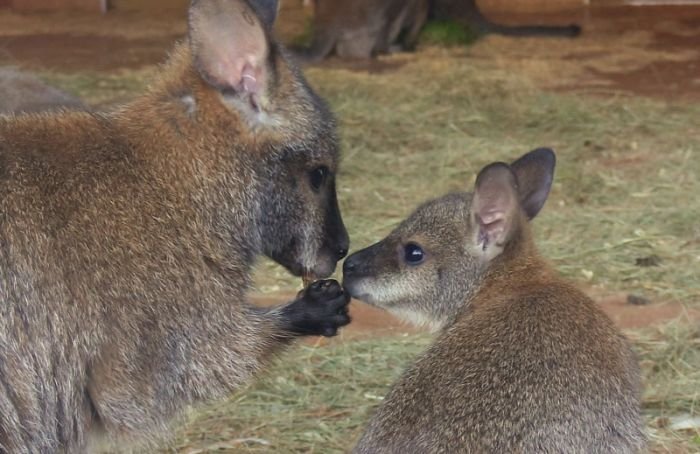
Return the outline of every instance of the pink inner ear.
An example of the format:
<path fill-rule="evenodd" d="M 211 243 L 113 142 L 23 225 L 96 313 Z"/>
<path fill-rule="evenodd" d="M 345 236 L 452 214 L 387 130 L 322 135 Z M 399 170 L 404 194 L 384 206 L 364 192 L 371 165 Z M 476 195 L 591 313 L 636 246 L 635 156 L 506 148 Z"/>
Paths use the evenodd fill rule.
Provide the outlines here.
<path fill-rule="evenodd" d="M 518 202 L 515 187 L 514 176 L 506 165 L 497 163 L 484 168 L 477 178 L 472 207 L 475 223 L 478 228 L 478 244 L 485 250 L 490 245 L 503 245 L 510 233 L 513 217 L 517 211 Z"/>
<path fill-rule="evenodd" d="M 208 8 L 204 5 L 195 17 L 191 32 L 196 44 L 194 48 L 200 67 L 208 79 L 222 87 L 257 95 L 262 93 L 266 86 L 266 61 L 268 54 L 267 38 L 260 23 L 244 2 L 231 1 L 218 8 Z"/>
<path fill-rule="evenodd" d="M 257 79 L 255 75 L 255 71 L 249 66 L 251 65 L 246 65 L 242 72 L 242 85 L 244 91 L 253 93 L 257 93 L 258 89 L 258 83 Z"/>
<path fill-rule="evenodd" d="M 497 210 L 491 210 L 484 213 L 477 214 L 476 216 L 479 226 L 479 243 L 482 244 L 482 249 L 485 250 L 490 243 L 495 242 L 499 242 L 502 238 L 506 225 L 504 212 Z"/>
<path fill-rule="evenodd" d="M 494 209 L 480 211 L 479 216 L 480 220 L 483 224 L 487 226 L 499 222 L 497 221 L 501 221 L 505 218 L 505 214 L 503 211 Z"/>

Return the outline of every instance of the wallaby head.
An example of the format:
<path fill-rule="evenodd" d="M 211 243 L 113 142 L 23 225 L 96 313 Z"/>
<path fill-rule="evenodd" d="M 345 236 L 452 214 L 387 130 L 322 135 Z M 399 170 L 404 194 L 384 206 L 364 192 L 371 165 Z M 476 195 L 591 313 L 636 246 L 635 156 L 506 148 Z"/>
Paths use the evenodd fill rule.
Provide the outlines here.
<path fill-rule="evenodd" d="M 478 175 L 473 192 L 450 194 L 423 204 L 383 240 L 350 256 L 344 263 L 344 284 L 353 297 L 388 310 L 415 323 L 424 323 L 437 327 L 450 320 L 476 290 L 484 275 L 498 263 L 508 260 L 516 251 L 528 247 L 529 237 L 528 221 L 536 216 L 546 201 L 552 182 L 556 156 L 551 150 L 542 148 L 532 151 L 509 165 L 501 162 L 491 164 L 482 169 Z"/>
<path fill-rule="evenodd" d="M 238 132 L 230 146 L 232 152 L 249 155 L 240 159 L 252 170 L 254 182 L 251 186 L 258 196 L 253 216 L 258 216 L 257 249 L 284 266 L 295 275 L 327 276 L 333 272 L 337 261 L 347 254 L 349 241 L 336 200 L 335 175 L 338 167 L 339 155 L 334 119 L 326 105 L 309 87 L 302 74 L 272 37 L 272 27 L 278 11 L 278 0 L 193 0 L 189 14 L 189 49 L 192 65 L 199 81 L 179 95 L 191 116 L 211 117 L 202 121 L 215 122 Z M 217 145 L 212 137 L 204 139 Z"/>

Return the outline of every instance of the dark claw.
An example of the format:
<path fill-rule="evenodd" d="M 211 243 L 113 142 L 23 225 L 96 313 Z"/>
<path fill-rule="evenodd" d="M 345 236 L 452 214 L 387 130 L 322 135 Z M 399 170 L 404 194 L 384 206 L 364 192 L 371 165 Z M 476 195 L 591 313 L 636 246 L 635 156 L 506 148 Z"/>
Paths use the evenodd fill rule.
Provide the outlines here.
<path fill-rule="evenodd" d="M 284 307 L 282 311 L 286 329 L 295 334 L 302 335 L 320 335 L 330 337 L 336 335 L 339 328 L 348 324 L 350 320 L 348 313 L 349 295 L 336 280 L 323 280 L 312 283 L 309 287 L 298 294 L 296 300 Z"/>

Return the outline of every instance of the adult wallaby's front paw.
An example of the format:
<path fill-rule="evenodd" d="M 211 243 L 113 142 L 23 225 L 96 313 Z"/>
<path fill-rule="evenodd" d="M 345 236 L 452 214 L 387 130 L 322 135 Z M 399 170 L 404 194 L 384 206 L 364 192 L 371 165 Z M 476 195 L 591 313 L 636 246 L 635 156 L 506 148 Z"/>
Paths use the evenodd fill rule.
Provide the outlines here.
<path fill-rule="evenodd" d="M 348 313 L 348 305 L 351 297 L 336 280 L 321 280 L 313 283 L 299 294 L 296 300 L 284 307 L 282 311 L 289 331 L 299 335 L 320 335 L 330 337 L 336 335 L 339 328 L 351 322 Z"/>

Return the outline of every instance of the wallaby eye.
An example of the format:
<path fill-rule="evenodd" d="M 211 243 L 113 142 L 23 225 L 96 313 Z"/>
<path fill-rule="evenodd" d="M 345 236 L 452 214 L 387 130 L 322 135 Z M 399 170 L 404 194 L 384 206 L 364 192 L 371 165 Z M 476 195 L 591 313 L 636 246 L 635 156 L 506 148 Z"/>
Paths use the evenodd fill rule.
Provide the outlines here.
<path fill-rule="evenodd" d="M 417 265 L 423 262 L 425 254 L 422 248 L 418 245 L 414 243 L 408 243 L 404 248 L 404 258 L 407 263 L 411 265 Z"/>
<path fill-rule="evenodd" d="M 328 175 L 329 171 L 327 167 L 323 166 L 320 166 L 311 171 L 310 176 L 310 183 L 312 188 L 316 191 L 320 190 L 321 187 L 325 181 Z"/>

